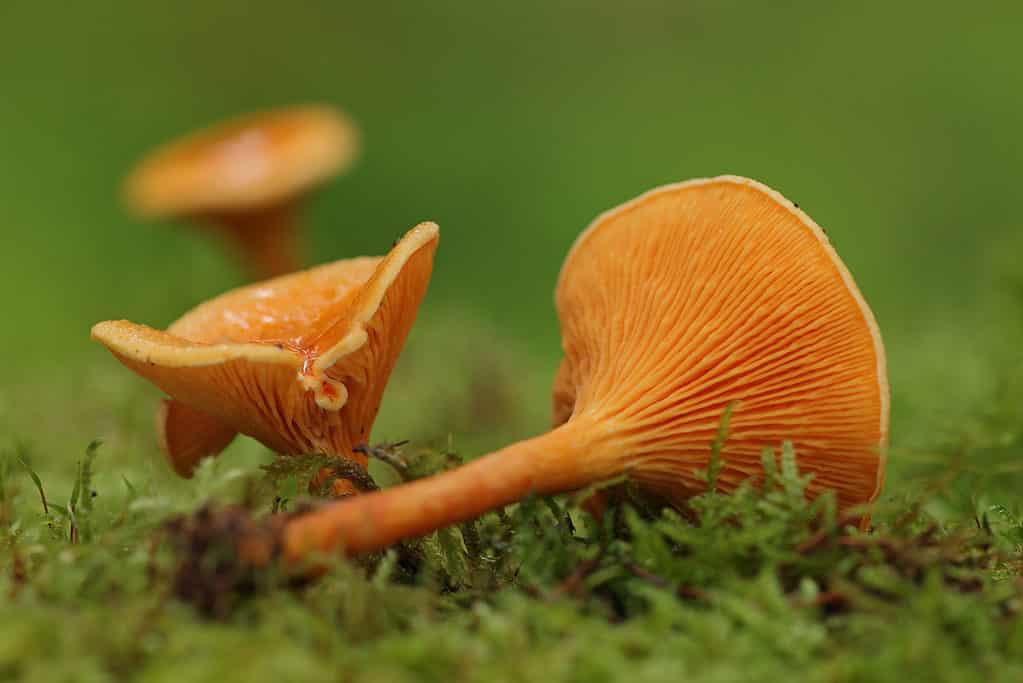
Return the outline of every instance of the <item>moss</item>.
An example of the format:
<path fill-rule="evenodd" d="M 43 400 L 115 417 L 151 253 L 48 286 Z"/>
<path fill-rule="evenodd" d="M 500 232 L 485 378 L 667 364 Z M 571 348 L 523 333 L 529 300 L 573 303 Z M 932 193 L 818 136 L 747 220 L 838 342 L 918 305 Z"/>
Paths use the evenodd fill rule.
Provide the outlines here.
<path fill-rule="evenodd" d="M 265 566 L 259 573 L 233 563 L 239 540 L 262 528 L 281 484 L 238 486 L 232 498 L 247 507 L 201 507 L 167 527 L 165 511 L 143 504 L 133 491 L 119 501 L 100 490 L 90 517 L 92 535 L 71 540 L 67 518 L 44 513 L 29 473 L 6 460 L 2 478 L 4 514 L 0 618 L 0 677 L 21 680 L 338 680 L 623 680 L 760 680 L 799 673 L 806 680 L 896 680 L 909 671 L 926 680 L 1011 680 L 1021 674 L 1023 586 L 1019 574 L 1023 519 L 996 505 L 952 522 L 938 520 L 926 511 L 942 492 L 927 493 L 897 516 L 887 516 L 868 534 L 834 515 L 829 499 L 808 503 L 801 496 L 805 483 L 788 452 L 770 487 L 744 487 L 730 497 L 711 491 L 693 500 L 691 520 L 669 511 L 650 516 L 625 505 L 598 524 L 567 500 L 531 499 L 463 528 L 446 530 L 418 543 L 419 565 L 400 568 L 398 550 L 360 563 L 331 560 L 331 571 L 319 581 L 297 583 Z M 408 456 L 412 467 L 448 467 L 451 455 L 426 451 Z M 200 487 L 220 492 L 236 474 L 229 470 L 201 473 Z M 102 473 L 102 450 L 92 466 Z"/>

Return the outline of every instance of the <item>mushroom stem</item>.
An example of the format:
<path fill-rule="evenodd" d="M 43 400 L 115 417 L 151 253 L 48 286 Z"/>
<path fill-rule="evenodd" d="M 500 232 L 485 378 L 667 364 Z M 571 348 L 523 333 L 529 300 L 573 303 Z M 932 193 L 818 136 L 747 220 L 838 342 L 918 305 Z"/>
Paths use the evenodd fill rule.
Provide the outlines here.
<path fill-rule="evenodd" d="M 241 260 L 254 278 L 260 280 L 291 273 L 301 268 L 303 251 L 297 228 L 295 203 L 287 202 L 250 211 L 224 212 L 212 216 L 212 221 L 239 255 Z"/>
<path fill-rule="evenodd" d="M 380 550 L 400 540 L 417 536 L 476 517 L 484 513 L 520 500 L 532 493 L 546 495 L 576 490 L 600 479 L 603 475 L 584 465 L 592 460 L 579 425 L 571 424 L 494 452 L 456 469 L 432 477 L 330 504 L 289 522 L 283 536 L 284 557 L 290 562 L 299 562 L 312 553 L 342 549 L 350 555 Z"/>

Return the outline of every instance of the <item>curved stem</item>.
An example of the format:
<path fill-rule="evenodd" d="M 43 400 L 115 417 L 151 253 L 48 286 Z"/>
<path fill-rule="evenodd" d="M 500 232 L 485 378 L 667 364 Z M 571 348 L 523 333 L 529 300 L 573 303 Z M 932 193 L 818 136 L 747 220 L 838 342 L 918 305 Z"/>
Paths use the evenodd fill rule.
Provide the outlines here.
<path fill-rule="evenodd" d="M 302 264 L 300 239 L 295 218 L 295 206 L 291 202 L 280 205 L 275 205 L 251 211 L 216 214 L 213 219 L 233 247 L 240 255 L 251 276 L 260 280 L 290 273 L 299 269 Z"/>
<path fill-rule="evenodd" d="M 382 549 L 402 539 L 419 536 L 442 527 L 461 522 L 522 499 L 531 493 L 546 495 L 579 489 L 593 482 L 592 468 L 584 466 L 585 446 L 576 437 L 580 431 L 567 425 L 546 434 L 514 444 L 456 469 L 431 477 L 328 505 L 291 521 L 284 530 L 283 543 L 285 559 L 298 562 L 311 552 L 324 552 L 342 548 L 350 555 Z"/>

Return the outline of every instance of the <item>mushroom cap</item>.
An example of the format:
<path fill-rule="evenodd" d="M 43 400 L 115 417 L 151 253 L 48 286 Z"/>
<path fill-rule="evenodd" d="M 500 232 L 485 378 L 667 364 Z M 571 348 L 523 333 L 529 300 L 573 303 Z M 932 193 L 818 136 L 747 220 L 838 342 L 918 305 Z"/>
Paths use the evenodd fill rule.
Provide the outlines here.
<path fill-rule="evenodd" d="M 564 359 L 555 379 L 553 395 L 554 423 L 581 420 L 609 446 L 604 452 L 646 489 L 678 502 L 706 487 L 695 473 L 706 466 L 723 411 L 735 400 L 718 483 L 725 491 L 762 474 L 761 452 L 791 440 L 802 472 L 814 474 L 807 494 L 835 490 L 841 508 L 873 501 L 883 482 L 888 432 L 889 395 L 882 339 L 872 313 L 822 230 L 803 212 L 771 188 L 743 177 L 724 176 L 690 181 L 655 189 L 598 217 L 576 241 L 562 267 L 555 294 L 563 338 Z"/>
<path fill-rule="evenodd" d="M 427 288 L 440 231 L 434 223 L 423 223 L 410 230 L 385 257 L 344 260 L 233 290 L 197 307 L 163 331 L 125 321 L 106 321 L 93 326 L 92 337 L 109 348 L 121 362 L 171 396 L 157 415 L 159 439 L 177 470 L 185 475 L 200 457 L 220 452 L 237 432 L 252 436 L 279 453 L 323 453 L 352 457 L 352 447 L 367 440 L 385 386 Z"/>
<path fill-rule="evenodd" d="M 151 218 L 251 210 L 285 202 L 350 166 L 358 151 L 358 133 L 353 123 L 341 111 L 325 106 L 301 106 L 274 110 L 241 116 L 178 139 L 158 148 L 143 159 L 127 178 L 124 188 L 125 203 L 142 217 Z"/>

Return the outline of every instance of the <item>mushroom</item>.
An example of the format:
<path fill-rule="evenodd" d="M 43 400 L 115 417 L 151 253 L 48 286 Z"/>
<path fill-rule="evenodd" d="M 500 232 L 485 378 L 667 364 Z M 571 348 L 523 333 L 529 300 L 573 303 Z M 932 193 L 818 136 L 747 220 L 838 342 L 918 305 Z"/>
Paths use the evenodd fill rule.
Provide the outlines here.
<path fill-rule="evenodd" d="M 717 484 L 724 492 L 762 474 L 762 450 L 793 442 L 802 471 L 814 474 L 807 495 L 834 489 L 842 511 L 874 501 L 883 483 L 889 402 L 882 340 L 871 312 L 821 228 L 778 192 L 750 179 L 726 176 L 661 187 L 602 215 L 575 242 L 561 270 L 554 296 L 562 330 L 564 358 L 553 387 L 556 428 L 439 475 L 333 504 L 290 520 L 282 532 L 283 554 L 291 560 L 339 547 L 352 554 L 380 549 L 396 541 L 465 520 L 533 494 L 549 495 L 576 490 L 626 474 L 645 493 L 677 506 L 707 486 L 698 473 L 708 465 L 719 422 L 727 407 L 732 406 L 729 436 L 723 446 Z"/>
<path fill-rule="evenodd" d="M 105 345 L 125 365 L 169 394 L 157 414 L 157 429 L 162 447 L 176 472 L 189 477 L 199 459 L 221 452 L 239 432 L 253 437 L 280 454 L 333 454 L 366 466 L 366 456 L 352 450 L 368 438 L 385 386 L 427 288 L 440 231 L 434 223 L 423 223 L 410 230 L 385 257 L 347 259 L 237 289 L 202 304 L 162 331 L 125 321 L 103 321 L 92 328 L 92 338 Z"/>
<path fill-rule="evenodd" d="M 323 106 L 302 106 L 263 112 L 232 119 L 162 146 L 143 159 L 127 178 L 123 192 L 127 207 L 144 219 L 191 217 L 215 227 L 238 252 L 243 262 L 258 280 L 295 271 L 300 267 L 300 242 L 294 218 L 301 198 L 315 186 L 350 166 L 357 152 L 358 136 L 355 127 L 341 111 Z"/>

